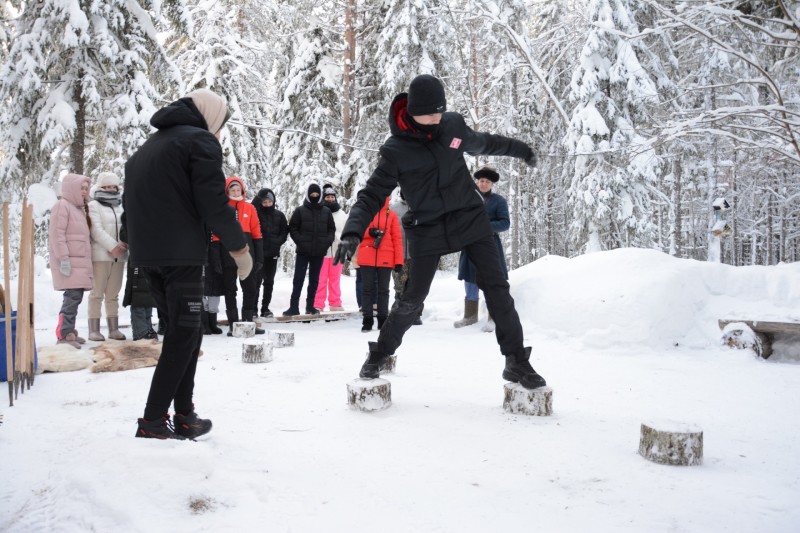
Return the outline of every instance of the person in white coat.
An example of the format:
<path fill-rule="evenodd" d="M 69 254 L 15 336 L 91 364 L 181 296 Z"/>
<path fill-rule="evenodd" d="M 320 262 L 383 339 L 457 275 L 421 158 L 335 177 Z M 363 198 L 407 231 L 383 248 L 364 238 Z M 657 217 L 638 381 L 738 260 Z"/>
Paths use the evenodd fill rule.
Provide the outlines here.
<path fill-rule="evenodd" d="M 92 200 L 88 203 L 89 215 L 92 223 L 91 232 L 92 261 L 94 282 L 89 297 L 88 321 L 89 329 L 89 340 L 102 341 L 106 339 L 100 332 L 101 309 L 104 302 L 108 328 L 108 338 L 116 340 L 126 340 L 125 335 L 119 331 L 119 296 L 128 253 L 126 243 L 120 240 L 121 220 L 123 209 L 121 204 L 120 177 L 110 172 L 99 173 Z"/>
<path fill-rule="evenodd" d="M 337 250 L 342 230 L 347 220 L 347 215 L 341 208 L 337 200 L 336 192 L 333 186 L 326 183 L 323 187 L 323 205 L 331 210 L 335 225 L 335 239 L 325 255 L 320 273 L 319 284 L 315 295 L 314 308 L 320 311 L 324 309 L 327 298 L 330 312 L 344 311 L 342 304 L 340 283 L 343 264 L 333 265 L 333 258 Z"/>

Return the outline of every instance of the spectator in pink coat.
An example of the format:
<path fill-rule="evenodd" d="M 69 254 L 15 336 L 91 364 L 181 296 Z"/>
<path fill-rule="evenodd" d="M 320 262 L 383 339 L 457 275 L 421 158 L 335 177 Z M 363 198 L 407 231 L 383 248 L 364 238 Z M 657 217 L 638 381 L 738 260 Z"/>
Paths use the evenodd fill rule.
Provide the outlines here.
<path fill-rule="evenodd" d="M 68 174 L 62 179 L 61 196 L 51 210 L 48 246 L 54 288 L 64 292 L 56 333 L 59 343 L 69 344 L 78 349 L 86 341 L 79 337 L 75 328 L 77 311 L 86 290 L 91 290 L 93 285 L 93 271 L 90 238 L 90 222 L 88 216 L 87 204 L 90 188 L 90 178 L 76 174 Z"/>

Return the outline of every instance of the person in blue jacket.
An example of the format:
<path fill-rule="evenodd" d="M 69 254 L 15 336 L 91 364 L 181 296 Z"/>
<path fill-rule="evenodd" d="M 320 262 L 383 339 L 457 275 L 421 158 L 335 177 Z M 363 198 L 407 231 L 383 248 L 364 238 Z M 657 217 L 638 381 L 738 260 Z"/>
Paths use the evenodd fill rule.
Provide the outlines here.
<path fill-rule="evenodd" d="M 499 174 L 493 167 L 485 166 L 473 173 L 479 191 L 484 200 L 484 205 L 493 233 L 493 238 L 496 245 L 502 270 L 506 279 L 508 279 L 508 272 L 503 248 L 500 240 L 499 233 L 507 231 L 510 226 L 510 219 L 507 201 L 501 196 L 492 191 L 494 184 L 499 181 Z M 464 318 L 455 322 L 454 327 L 459 328 L 475 324 L 478 320 L 479 296 L 479 289 L 477 282 L 475 265 L 470 261 L 468 255 L 462 251 L 459 260 L 458 279 L 464 281 L 465 289 L 465 295 Z M 493 321 L 490 314 L 486 329 L 493 331 Z"/>

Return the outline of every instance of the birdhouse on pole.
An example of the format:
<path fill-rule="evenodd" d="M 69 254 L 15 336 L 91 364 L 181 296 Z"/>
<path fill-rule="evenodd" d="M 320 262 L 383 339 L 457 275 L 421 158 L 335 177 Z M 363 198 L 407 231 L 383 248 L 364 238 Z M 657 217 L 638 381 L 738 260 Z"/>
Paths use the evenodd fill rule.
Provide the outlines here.
<path fill-rule="evenodd" d="M 715 223 L 712 227 L 711 232 L 714 236 L 719 236 L 724 237 L 729 235 L 732 231 L 732 229 L 723 218 L 723 213 L 731 208 L 731 206 L 725 198 L 721 197 L 715 200 L 712 205 L 715 217 Z"/>

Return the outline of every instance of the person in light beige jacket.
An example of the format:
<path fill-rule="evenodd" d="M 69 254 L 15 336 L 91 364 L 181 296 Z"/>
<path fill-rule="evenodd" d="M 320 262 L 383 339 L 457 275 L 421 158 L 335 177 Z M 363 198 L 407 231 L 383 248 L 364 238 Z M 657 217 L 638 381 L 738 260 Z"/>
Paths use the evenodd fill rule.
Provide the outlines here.
<path fill-rule="evenodd" d="M 92 223 L 91 232 L 92 258 L 94 284 L 89 297 L 88 321 L 89 329 L 89 340 L 98 341 L 106 340 L 100 332 L 101 309 L 104 301 L 108 328 L 108 338 L 116 340 L 126 340 L 125 335 L 119 331 L 119 297 L 128 254 L 127 244 L 120 240 L 121 220 L 123 209 L 121 203 L 120 178 L 112 172 L 104 172 L 98 175 L 96 186 L 93 191 L 93 200 L 88 203 L 89 215 Z"/>

